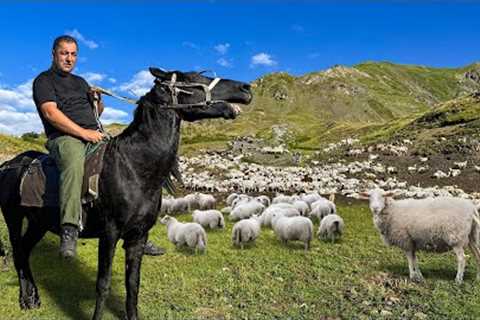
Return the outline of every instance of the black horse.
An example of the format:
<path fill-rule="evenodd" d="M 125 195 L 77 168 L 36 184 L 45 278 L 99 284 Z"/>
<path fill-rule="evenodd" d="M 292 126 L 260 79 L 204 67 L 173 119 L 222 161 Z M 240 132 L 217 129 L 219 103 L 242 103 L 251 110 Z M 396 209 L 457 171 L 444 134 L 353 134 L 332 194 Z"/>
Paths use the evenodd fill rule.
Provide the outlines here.
<path fill-rule="evenodd" d="M 99 237 L 98 270 L 96 288 L 96 304 L 93 319 L 101 319 L 111 280 L 112 264 L 118 239 L 123 239 L 123 247 L 126 252 L 125 280 L 126 290 L 126 311 L 128 319 L 137 319 L 137 304 L 143 248 L 148 236 L 148 232 L 156 222 L 162 198 L 162 188 L 169 178 L 176 165 L 181 120 L 192 121 L 210 118 L 234 119 L 240 110 L 234 103 L 247 104 L 251 101 L 252 95 L 248 84 L 231 80 L 206 77 L 199 73 L 165 72 L 155 68 L 149 68 L 155 79 L 155 83 L 151 90 L 137 102 L 133 122 L 119 135 L 109 141 L 105 151 L 103 169 L 100 176 L 99 189 L 99 197 L 92 206 L 84 207 L 89 216 L 80 237 Z M 59 232 L 59 213 L 57 207 L 34 208 L 21 206 L 19 202 L 19 183 L 25 168 L 20 165 L 15 170 L 15 164 L 22 164 L 22 158 L 36 156 L 35 152 L 29 151 L 8 162 L 11 169 L 0 176 L 1 193 L 0 204 L 9 232 L 15 266 L 19 280 L 19 301 L 21 308 L 26 309 L 40 307 L 39 295 L 29 265 L 29 256 L 34 246 L 40 241 L 47 231 Z M 22 221 L 26 217 L 29 223 L 26 231 L 22 236 Z"/>

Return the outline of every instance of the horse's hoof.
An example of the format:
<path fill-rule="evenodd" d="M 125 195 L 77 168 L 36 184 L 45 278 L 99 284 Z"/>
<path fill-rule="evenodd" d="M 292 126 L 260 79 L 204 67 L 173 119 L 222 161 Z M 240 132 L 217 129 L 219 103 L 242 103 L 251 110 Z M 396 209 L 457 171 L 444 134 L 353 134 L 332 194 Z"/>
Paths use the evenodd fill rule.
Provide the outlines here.
<path fill-rule="evenodd" d="M 40 307 L 41 303 L 39 298 L 38 296 L 36 297 L 30 297 L 20 298 L 20 305 L 21 309 L 25 310 L 28 309 L 35 309 Z"/>

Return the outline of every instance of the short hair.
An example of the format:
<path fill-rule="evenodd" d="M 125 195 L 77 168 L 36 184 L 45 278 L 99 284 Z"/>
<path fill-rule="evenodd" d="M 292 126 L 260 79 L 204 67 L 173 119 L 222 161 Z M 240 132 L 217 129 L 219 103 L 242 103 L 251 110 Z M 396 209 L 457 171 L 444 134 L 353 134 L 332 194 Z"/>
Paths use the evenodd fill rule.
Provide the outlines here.
<path fill-rule="evenodd" d="M 63 35 L 58 37 L 54 40 L 52 51 L 53 49 L 54 53 L 59 46 L 61 42 L 66 42 L 75 43 L 75 44 L 78 50 L 78 44 L 77 40 L 73 37 L 69 35 Z"/>

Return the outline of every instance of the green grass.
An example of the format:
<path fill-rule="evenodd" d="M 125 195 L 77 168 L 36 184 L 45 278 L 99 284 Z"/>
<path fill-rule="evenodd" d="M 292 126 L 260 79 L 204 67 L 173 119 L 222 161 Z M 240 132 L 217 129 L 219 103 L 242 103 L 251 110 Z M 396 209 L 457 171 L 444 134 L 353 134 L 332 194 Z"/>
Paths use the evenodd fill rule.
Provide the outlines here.
<path fill-rule="evenodd" d="M 264 229 L 256 244 L 243 251 L 232 247 L 230 238 L 232 223 L 228 222 L 226 231 L 208 231 L 208 252 L 203 255 L 195 255 L 186 250 L 177 251 L 166 239 L 166 227 L 159 224 L 152 229 L 150 237 L 155 243 L 167 248 L 167 255 L 159 257 L 144 257 L 138 309 L 143 319 L 324 319 L 328 317 L 350 319 L 369 319 L 384 318 L 379 313 L 390 314 L 385 318 L 472 319 L 480 317 L 480 305 L 477 298 L 480 294 L 480 287 L 475 280 L 476 269 L 472 258 L 468 258 L 464 284 L 458 287 L 454 282 L 456 264 L 452 253 L 439 255 L 419 253 L 420 265 L 426 280 L 422 285 L 408 282 L 408 269 L 406 259 L 400 250 L 384 246 L 373 225 L 370 213 L 365 202 L 339 203 L 339 211 L 346 221 L 346 231 L 341 241 L 334 244 L 313 240 L 311 251 L 305 253 L 300 242 L 282 246 L 270 229 Z M 70 263 L 63 262 L 57 257 L 58 239 L 48 234 L 33 251 L 32 264 L 42 301 L 40 310 L 19 311 L 17 278 L 12 265 L 5 271 L 0 273 L 0 290 L 3 296 L 0 302 L 1 319 L 90 319 L 95 302 L 97 240 L 80 241 L 78 261 Z M 104 319 L 116 319 L 124 315 L 124 256 L 120 243 L 114 263 L 112 288 Z M 190 216 L 186 214 L 177 218 L 182 221 L 191 220 Z M 6 232 L 1 225 L 2 239 Z"/>

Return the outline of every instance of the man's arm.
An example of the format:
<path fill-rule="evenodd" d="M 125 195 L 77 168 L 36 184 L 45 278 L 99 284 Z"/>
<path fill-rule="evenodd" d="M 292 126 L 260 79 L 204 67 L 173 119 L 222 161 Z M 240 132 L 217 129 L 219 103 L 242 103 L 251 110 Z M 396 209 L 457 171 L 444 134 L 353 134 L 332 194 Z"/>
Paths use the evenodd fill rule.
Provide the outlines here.
<path fill-rule="evenodd" d="M 65 115 L 62 111 L 58 109 L 56 102 L 49 101 L 44 103 L 40 107 L 41 111 L 46 120 L 50 122 L 54 127 L 63 132 L 68 134 L 82 139 L 86 141 L 97 143 L 102 139 L 103 135 L 99 132 L 95 130 L 87 129 L 82 128 Z"/>

